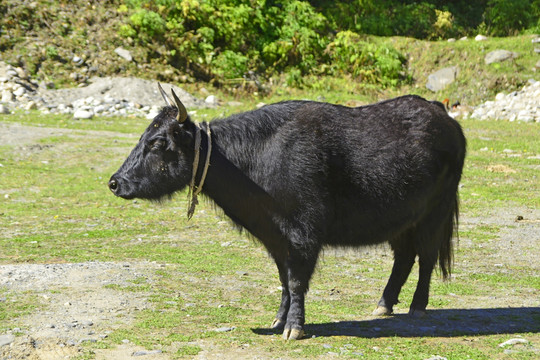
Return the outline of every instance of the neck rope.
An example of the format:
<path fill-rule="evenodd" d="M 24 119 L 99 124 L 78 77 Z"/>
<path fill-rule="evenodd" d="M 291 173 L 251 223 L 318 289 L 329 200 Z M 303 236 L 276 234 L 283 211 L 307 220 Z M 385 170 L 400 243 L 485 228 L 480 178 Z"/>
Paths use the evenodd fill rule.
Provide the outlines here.
<path fill-rule="evenodd" d="M 199 195 L 202 190 L 208 170 L 210 163 L 210 158 L 212 146 L 211 137 L 211 132 L 209 124 L 205 123 L 207 137 L 208 139 L 208 145 L 206 158 L 202 174 L 201 179 L 198 186 L 195 186 L 195 180 L 198 169 L 199 163 L 200 152 L 201 136 L 201 126 L 197 123 L 195 123 L 196 127 L 195 136 L 195 152 L 194 157 L 192 178 L 189 187 L 188 196 L 189 202 L 189 206 L 187 214 L 188 220 L 190 220 L 194 213 L 196 205 L 199 204 L 197 196 Z"/>

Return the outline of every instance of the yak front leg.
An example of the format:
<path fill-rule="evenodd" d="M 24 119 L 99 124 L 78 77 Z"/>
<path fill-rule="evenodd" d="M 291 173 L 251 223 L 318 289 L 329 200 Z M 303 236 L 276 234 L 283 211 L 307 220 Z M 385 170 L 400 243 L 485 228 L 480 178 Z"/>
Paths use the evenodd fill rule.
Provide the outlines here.
<path fill-rule="evenodd" d="M 305 295 L 308 290 L 310 280 L 317 262 L 319 249 L 313 250 L 299 249 L 290 249 L 287 261 L 288 288 L 289 298 L 289 307 L 283 334 L 283 338 L 287 340 L 294 339 L 301 339 L 304 335 L 305 311 Z"/>
<path fill-rule="evenodd" d="M 272 329 L 283 329 L 285 326 L 290 305 L 290 297 L 288 281 L 288 270 L 284 259 L 280 261 L 276 256 L 274 259 L 278 268 L 279 276 L 282 288 L 282 294 L 281 303 L 278 311 L 275 318 L 272 323 L 271 326 Z"/>

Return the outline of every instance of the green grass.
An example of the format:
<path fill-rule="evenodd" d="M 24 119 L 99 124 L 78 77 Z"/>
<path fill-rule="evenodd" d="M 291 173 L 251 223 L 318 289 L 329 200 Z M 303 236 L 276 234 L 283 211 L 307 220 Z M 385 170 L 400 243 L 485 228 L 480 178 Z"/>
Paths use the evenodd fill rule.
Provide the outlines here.
<path fill-rule="evenodd" d="M 392 258 L 390 251 L 345 254 L 328 251 L 322 257 L 307 298 L 307 321 L 316 336 L 299 342 L 283 342 L 279 334 L 266 330 L 277 309 L 279 297 L 277 270 L 262 247 L 238 232 L 207 203 L 202 202 L 191 222 L 186 220 L 186 193 L 179 194 L 171 201 L 161 205 L 138 200 L 127 201 L 113 197 L 106 185 L 109 177 L 125 158 L 148 122 L 144 119 L 128 118 L 124 119 L 96 118 L 90 121 L 76 121 L 66 117 L 31 113 L 0 117 L 0 122 L 65 129 L 65 133 L 14 146 L 0 146 L 0 263 L 108 261 L 156 261 L 167 266 L 154 271 L 152 282 L 141 276 L 127 285 L 106 285 L 114 291 L 148 294 L 150 307 L 138 312 L 134 323 L 126 324 L 96 344 L 88 344 L 88 358 L 93 358 L 91 349 L 114 347 L 125 339 L 149 349 L 161 348 L 172 358 L 189 358 L 209 349 L 216 352 L 289 358 L 326 358 L 329 352 L 346 359 L 385 359 L 389 358 L 424 359 L 437 354 L 452 359 L 531 359 L 538 355 L 529 347 L 514 347 L 515 353 L 508 355 L 496 345 L 512 337 L 523 336 L 539 347 L 539 333 L 479 334 L 460 332 L 449 336 L 397 334 L 384 326 L 402 318 L 381 320 L 379 326 L 366 321 L 381 293 L 390 271 Z M 540 145 L 540 124 L 466 120 L 462 122 L 468 139 L 468 153 L 461 191 L 462 217 L 482 217 L 507 206 L 534 209 L 540 207 L 540 183 L 538 176 Z M 479 222 L 466 224 L 461 231 L 462 243 L 456 253 L 455 278 L 450 282 L 432 281 L 430 309 L 440 310 L 463 307 L 465 303 L 513 289 L 519 296 L 530 297 L 540 293 L 537 270 L 532 264 L 507 264 L 501 273 L 483 260 L 495 251 L 489 244 L 499 241 L 503 226 Z M 5 288 L 0 290 L 0 330 L 15 327 L 20 317 L 30 314 L 36 307 L 36 293 L 16 294 Z M 415 267 L 396 307 L 398 313 L 406 312 L 413 295 L 417 271 Z M 344 331 L 337 322 L 354 322 L 356 335 L 338 335 L 318 336 L 317 332 Z M 203 120 L 236 110 L 198 111 L 195 119 Z M 370 336 L 373 326 L 381 328 L 379 336 Z M 460 264 L 465 261 L 475 264 L 474 271 Z M 217 332 L 219 327 L 235 327 L 231 332 Z M 476 306 L 489 308 L 490 303 Z M 445 326 L 434 321 L 441 330 Z"/>

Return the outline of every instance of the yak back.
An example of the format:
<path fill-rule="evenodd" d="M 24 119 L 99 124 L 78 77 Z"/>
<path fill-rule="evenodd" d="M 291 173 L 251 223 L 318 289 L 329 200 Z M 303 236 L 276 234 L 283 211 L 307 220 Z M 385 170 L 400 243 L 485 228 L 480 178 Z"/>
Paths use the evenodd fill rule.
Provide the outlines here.
<path fill-rule="evenodd" d="M 294 224 L 303 224 L 302 236 L 327 244 L 350 245 L 379 243 L 395 236 L 421 220 L 431 209 L 431 204 L 446 191 L 456 191 L 465 155 L 465 140 L 459 124 L 449 117 L 444 109 L 417 96 L 405 96 L 371 105 L 353 108 L 325 103 L 305 101 L 289 101 L 266 106 L 259 109 L 212 122 L 215 145 L 227 159 L 278 202 L 285 218 L 294 218 Z"/>

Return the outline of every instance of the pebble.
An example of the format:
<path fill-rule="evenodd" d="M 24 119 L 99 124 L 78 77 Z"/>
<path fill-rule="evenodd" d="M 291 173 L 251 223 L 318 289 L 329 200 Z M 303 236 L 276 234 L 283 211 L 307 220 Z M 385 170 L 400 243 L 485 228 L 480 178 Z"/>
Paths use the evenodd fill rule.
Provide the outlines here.
<path fill-rule="evenodd" d="M 0 335 L 0 347 L 11 344 L 15 339 L 16 338 L 12 335 Z"/>
<path fill-rule="evenodd" d="M 91 119 L 94 115 L 95 114 L 91 111 L 84 109 L 79 109 L 74 112 L 73 117 L 76 119 Z"/>
<path fill-rule="evenodd" d="M 512 345 L 521 344 L 528 344 L 529 342 L 528 340 L 521 338 L 512 338 L 514 339 L 510 339 L 498 345 L 500 347 L 504 347 Z"/>
<path fill-rule="evenodd" d="M 237 328 L 235 327 L 221 327 L 214 330 L 217 332 L 228 332 L 232 331 Z"/>
<path fill-rule="evenodd" d="M 119 47 L 114 50 L 115 53 L 125 60 L 129 62 L 131 62 L 133 59 L 132 55 L 129 50 L 125 49 L 121 47 Z"/>
<path fill-rule="evenodd" d="M 132 352 L 132 356 L 136 357 L 137 356 L 143 356 L 152 355 L 161 354 L 162 352 L 162 350 L 161 350 L 157 349 L 159 350 L 143 351 L 137 351 L 133 353 Z"/>

